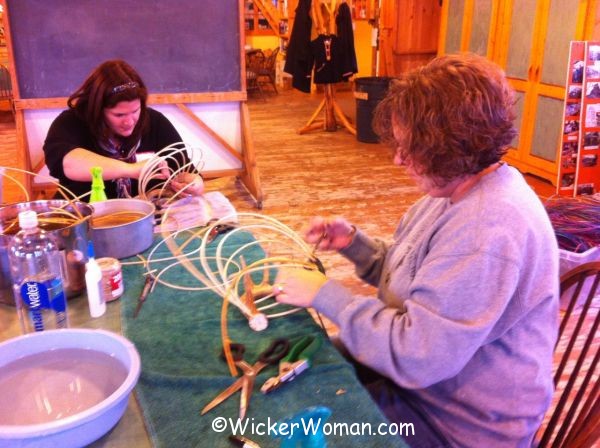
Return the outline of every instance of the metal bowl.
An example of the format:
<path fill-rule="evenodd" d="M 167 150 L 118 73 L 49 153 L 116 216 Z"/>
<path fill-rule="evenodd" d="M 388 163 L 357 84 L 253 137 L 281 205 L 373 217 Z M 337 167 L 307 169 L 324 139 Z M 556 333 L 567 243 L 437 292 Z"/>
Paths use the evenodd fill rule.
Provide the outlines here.
<path fill-rule="evenodd" d="M 137 199 L 113 199 L 91 204 L 93 209 L 92 218 L 90 229 L 96 257 L 110 257 L 120 259 L 130 257 L 143 252 L 151 246 L 153 241 L 155 206 L 150 202 Z M 119 216 L 129 215 L 138 216 L 131 219 L 120 222 Z M 98 223 L 101 221 L 113 221 L 106 223 Z M 105 218 L 114 216 L 115 220 Z"/>
<path fill-rule="evenodd" d="M 120 420 L 127 406 L 130 393 L 137 383 L 141 368 L 140 357 L 134 345 L 127 339 L 109 331 L 86 329 L 61 329 L 28 334 L 0 343 L 0 391 L 3 397 L 0 407 L 0 446 L 21 447 L 46 446 L 69 448 L 86 446 L 104 435 Z M 21 382 L 19 386 L 14 385 L 15 380 Z"/>

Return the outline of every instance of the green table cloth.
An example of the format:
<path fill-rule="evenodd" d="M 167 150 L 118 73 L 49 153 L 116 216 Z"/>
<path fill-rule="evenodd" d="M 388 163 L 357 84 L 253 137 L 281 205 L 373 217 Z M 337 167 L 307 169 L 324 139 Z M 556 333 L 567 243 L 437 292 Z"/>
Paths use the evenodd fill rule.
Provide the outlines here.
<path fill-rule="evenodd" d="M 227 437 L 234 432 L 231 424 L 238 424 L 239 392 L 202 417 L 199 412 L 213 397 L 234 381 L 220 355 L 222 349 L 220 323 L 222 299 L 211 291 L 185 291 L 157 285 L 146 301 L 136 320 L 133 315 L 143 284 L 143 266 L 126 264 L 123 268 L 125 292 L 121 300 L 123 334 L 136 345 L 142 359 L 142 370 L 136 392 L 152 442 L 157 448 L 194 447 L 229 448 L 233 446 Z M 333 412 L 328 421 L 319 423 L 326 433 L 327 447 L 402 447 L 407 445 L 396 435 L 380 435 L 377 428 L 388 430 L 387 421 L 356 378 L 353 367 L 340 355 L 306 311 L 270 320 L 268 328 L 262 332 L 254 332 L 236 307 L 229 305 L 228 328 L 231 340 L 246 344 L 245 359 L 251 363 L 276 337 L 287 337 L 294 341 L 307 334 L 323 334 L 324 344 L 315 357 L 313 366 L 293 381 L 266 395 L 258 390 L 265 380 L 276 373 L 278 367 L 268 367 L 258 375 L 245 422 L 244 436 L 259 443 L 262 448 L 279 447 L 282 439 L 275 439 L 272 429 L 276 423 L 312 406 L 325 406 Z M 199 286 L 199 282 L 181 265 L 167 271 L 165 278 L 182 285 Z M 248 232 L 238 232 L 227 239 L 224 248 L 225 256 L 241 245 L 254 239 Z M 249 263 L 263 256 L 262 250 L 256 246 L 245 261 Z M 157 256 L 170 255 L 163 244 L 157 252 Z M 216 428 L 219 424 L 226 427 L 222 432 Z"/>

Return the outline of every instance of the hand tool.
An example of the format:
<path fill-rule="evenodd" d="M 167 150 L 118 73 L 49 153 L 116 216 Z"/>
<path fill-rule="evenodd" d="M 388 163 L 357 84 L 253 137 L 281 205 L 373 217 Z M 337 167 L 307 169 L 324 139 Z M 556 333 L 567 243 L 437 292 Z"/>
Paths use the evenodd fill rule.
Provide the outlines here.
<path fill-rule="evenodd" d="M 251 366 L 243 360 L 243 355 L 246 347 L 242 344 L 231 344 L 233 355 L 237 366 L 241 368 L 243 372 L 243 376 L 239 378 L 231 385 L 225 389 L 201 410 L 201 415 L 203 415 L 227 399 L 242 388 L 240 400 L 239 415 L 240 420 L 244 418 L 248 407 L 250 398 L 252 393 L 256 375 L 267 366 L 277 364 L 289 352 L 290 346 L 289 341 L 284 338 L 280 338 L 273 341 L 269 347 L 260 354 L 257 361 Z"/>
<path fill-rule="evenodd" d="M 327 236 L 326 230 L 324 230 L 318 238 L 316 242 L 314 243 L 311 260 L 316 266 L 319 272 L 323 273 L 321 274 L 326 274 L 325 268 L 320 259 L 316 256 L 316 252 L 319 246 L 319 245 Z"/>
<path fill-rule="evenodd" d="M 312 358 L 320 348 L 322 343 L 322 336 L 306 335 L 293 345 L 286 357 L 281 359 L 279 366 L 279 374 L 268 379 L 261 388 L 261 392 L 268 393 L 279 387 L 285 383 L 294 380 L 300 374 L 309 368 L 312 364 Z"/>
<path fill-rule="evenodd" d="M 154 284 L 154 278 L 152 274 L 147 274 L 143 288 L 141 293 L 138 299 L 138 302 L 133 316 L 134 320 L 138 315 Z"/>
<path fill-rule="evenodd" d="M 227 232 L 235 228 L 235 225 L 227 224 L 218 224 L 209 229 L 209 233 L 207 237 L 207 243 L 212 243 L 218 236 Z"/>

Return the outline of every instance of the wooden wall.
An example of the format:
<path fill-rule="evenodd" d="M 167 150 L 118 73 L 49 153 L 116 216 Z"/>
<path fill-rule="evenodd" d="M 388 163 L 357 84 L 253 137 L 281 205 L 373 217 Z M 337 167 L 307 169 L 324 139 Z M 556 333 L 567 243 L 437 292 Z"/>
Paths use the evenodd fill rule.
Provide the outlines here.
<path fill-rule="evenodd" d="M 380 76 L 393 76 L 424 64 L 436 56 L 437 50 L 441 12 L 440 0 L 383 0 L 380 25 Z"/>
<path fill-rule="evenodd" d="M 7 66 L 8 60 L 8 54 L 5 35 L 6 31 L 4 28 L 3 17 L 3 5 L 0 4 L 0 64 Z"/>
<path fill-rule="evenodd" d="M 600 2 L 597 2 L 596 7 L 596 12 L 594 24 L 593 32 L 592 36 L 594 41 L 600 41 Z"/>
<path fill-rule="evenodd" d="M 0 27 L 2 28 L 0 31 L 0 65 L 8 67 L 9 58 L 8 57 L 8 52 L 6 44 L 6 40 L 3 33 L 4 33 L 2 18 L 3 13 L 0 11 Z M 3 99 L 5 100 L 0 100 L 0 111 L 11 111 L 11 104 L 9 100 Z"/>

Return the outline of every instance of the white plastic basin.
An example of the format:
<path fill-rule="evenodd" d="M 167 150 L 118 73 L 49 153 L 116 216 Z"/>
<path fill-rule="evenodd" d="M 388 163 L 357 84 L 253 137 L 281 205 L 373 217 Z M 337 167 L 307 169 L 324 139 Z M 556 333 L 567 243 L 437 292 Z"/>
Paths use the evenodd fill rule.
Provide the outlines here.
<path fill-rule="evenodd" d="M 121 418 L 127 406 L 129 394 L 137 383 L 141 367 L 139 354 L 132 343 L 124 337 L 108 331 L 87 329 L 63 329 L 46 331 L 17 337 L 0 344 L 0 446 L 8 446 L 16 448 L 31 447 L 82 447 L 98 439 L 111 429 Z"/>

